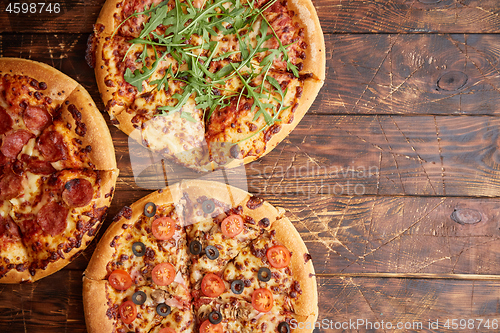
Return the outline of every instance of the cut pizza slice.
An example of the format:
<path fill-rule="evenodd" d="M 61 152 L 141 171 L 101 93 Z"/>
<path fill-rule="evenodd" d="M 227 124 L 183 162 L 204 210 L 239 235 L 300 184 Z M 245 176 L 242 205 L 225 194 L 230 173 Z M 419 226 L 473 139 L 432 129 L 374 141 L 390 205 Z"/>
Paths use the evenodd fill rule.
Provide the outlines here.
<path fill-rule="evenodd" d="M 29 256 L 26 248 L 21 238 L 22 236 L 18 226 L 12 220 L 9 215 L 5 215 L 3 208 L 0 212 L 0 261 L 3 265 L 0 266 L 0 276 L 3 276 L 3 281 L 7 282 L 16 281 L 22 275 L 21 279 L 28 280 L 29 276 L 28 268 L 26 264 L 29 260 Z M 5 201 L 3 205 L 7 205 Z"/>
<path fill-rule="evenodd" d="M 97 171 L 76 169 L 59 171 L 48 176 L 26 172 L 22 175 L 23 189 L 18 196 L 8 199 L 11 205 L 9 216 L 19 228 L 23 243 L 26 247 L 29 259 L 26 264 L 32 279 L 37 280 L 61 268 L 74 259 L 88 244 L 93 238 L 99 229 L 111 200 L 117 173 L 113 171 Z"/>
<path fill-rule="evenodd" d="M 185 232 L 182 226 L 182 217 L 178 215 L 171 195 L 165 191 L 161 194 L 156 192 L 127 207 L 119 214 L 118 218 L 106 232 L 100 242 L 85 272 L 84 285 L 84 303 L 89 330 L 95 330 L 103 324 L 110 330 L 144 332 L 149 332 L 154 329 L 170 327 L 176 331 L 191 331 L 192 320 L 191 301 L 188 279 L 188 258 Z M 90 315 L 94 310 L 98 310 L 98 315 Z M 85 290 L 93 290 L 89 295 Z"/>
<path fill-rule="evenodd" d="M 314 271 L 307 249 L 296 230 L 287 218 L 281 218 L 273 223 L 270 229 L 264 232 L 246 247 L 227 265 L 219 275 L 204 275 L 201 292 L 195 300 L 195 310 L 198 322 L 208 325 L 220 325 L 225 332 L 242 327 L 248 331 L 277 332 L 290 332 L 293 325 L 304 326 L 315 321 L 318 313 L 317 305 L 317 292 Z M 213 294 L 211 290 L 219 290 Z M 219 320 L 212 319 L 217 316 Z M 207 318 L 210 323 L 206 323 Z"/>

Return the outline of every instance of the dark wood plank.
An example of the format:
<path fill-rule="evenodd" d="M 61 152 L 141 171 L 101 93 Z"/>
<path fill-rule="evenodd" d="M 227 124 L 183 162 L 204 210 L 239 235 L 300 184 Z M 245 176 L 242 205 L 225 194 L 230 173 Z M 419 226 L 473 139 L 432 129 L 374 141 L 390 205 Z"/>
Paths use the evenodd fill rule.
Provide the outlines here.
<path fill-rule="evenodd" d="M 413 0 L 409 1 L 403 0 L 374 0 L 370 1 L 356 0 L 314 0 L 323 31 L 327 33 L 350 33 L 354 32 L 363 33 L 369 32 L 384 33 L 482 33 L 487 32 L 494 33 L 499 31 L 500 24 L 498 3 L 494 0 L 470 0 L 466 1 L 444 0 Z"/>
<path fill-rule="evenodd" d="M 310 198 L 294 195 L 268 195 L 262 196 L 273 205 L 285 208 L 289 217 L 303 238 L 313 259 L 315 269 L 318 274 L 372 274 L 379 273 L 402 274 L 433 274 L 448 275 L 467 274 L 500 275 L 500 267 L 495 263 L 500 253 L 500 232 L 499 228 L 500 212 L 500 199 L 443 198 L 415 197 L 356 197 L 315 196 Z M 111 222 L 112 214 L 110 214 L 98 236 L 84 253 L 66 268 L 72 270 L 81 270 L 85 269 L 98 241 Z M 111 210 L 116 211 L 124 198 L 147 194 L 143 190 L 136 194 L 132 191 L 118 191 Z"/>
<path fill-rule="evenodd" d="M 442 33 L 498 33 L 500 29 L 499 9 L 495 0 L 472 0 L 466 1 L 444 0 L 415 0 L 409 1 L 399 0 L 395 1 L 381 0 L 370 1 L 354 0 L 314 0 L 324 33 L 407 33 L 437 32 Z M 90 33 L 105 0 L 67 0 L 57 2 L 61 4 L 61 13 L 16 14 L 5 12 L 8 2 L 0 3 L 0 32 L 29 33 L 35 31 L 40 32 L 63 33 Z M 46 1 L 30 0 L 29 2 L 44 2 Z"/>
<path fill-rule="evenodd" d="M 13 12 L 10 13 L 6 11 L 9 2 L 13 3 L 13 1 L 2 1 L 0 4 L 0 32 L 19 33 L 29 34 L 33 32 L 42 33 L 91 33 L 100 11 L 105 0 L 64 0 L 60 1 L 34 0 L 23 1 L 29 4 L 37 4 L 36 13 L 34 13 L 35 7 L 29 12 L 23 13 L 23 9 L 18 15 Z M 48 4 L 51 4 L 51 8 L 52 12 L 47 12 Z M 55 4 L 59 5 L 54 12 L 53 8 Z M 37 3 L 45 3 L 44 8 Z"/>
<path fill-rule="evenodd" d="M 448 115 L 500 115 L 500 80 L 498 58 L 500 41 L 492 35 L 483 34 L 475 35 L 447 35 L 428 34 L 394 35 L 343 34 L 326 36 L 327 56 L 327 72 L 325 84 L 309 113 L 326 114 L 385 114 L 414 115 L 425 114 Z M 5 57 L 23 57 L 43 62 L 55 67 L 80 82 L 92 95 L 102 110 L 102 107 L 93 72 L 84 61 L 88 34 L 9 34 L 0 36 L 0 54 Z"/>
<path fill-rule="evenodd" d="M 414 325 L 414 329 L 409 328 L 406 332 L 458 332 L 445 326 L 446 320 L 458 319 L 458 326 L 460 319 L 475 319 L 476 330 L 460 330 L 462 331 L 497 331 L 493 329 L 478 328 L 480 318 L 483 326 L 488 318 L 491 326 L 494 319 L 498 325 L 497 303 L 500 296 L 499 281 L 412 279 L 405 278 L 325 277 L 319 276 L 318 280 L 319 302 L 320 311 L 315 332 L 339 332 L 335 325 L 363 320 L 358 327 L 347 327 L 348 331 L 368 332 L 365 325 L 381 325 L 382 321 L 396 326 L 398 322 Z M 0 285 L 0 331 L 5 332 L 22 332 L 27 331 L 43 333 L 86 332 L 83 312 L 81 290 L 81 271 L 69 271 L 65 270 L 33 284 L 25 285 Z M 438 326 L 429 328 L 429 320 L 432 324 L 439 320 Z"/>

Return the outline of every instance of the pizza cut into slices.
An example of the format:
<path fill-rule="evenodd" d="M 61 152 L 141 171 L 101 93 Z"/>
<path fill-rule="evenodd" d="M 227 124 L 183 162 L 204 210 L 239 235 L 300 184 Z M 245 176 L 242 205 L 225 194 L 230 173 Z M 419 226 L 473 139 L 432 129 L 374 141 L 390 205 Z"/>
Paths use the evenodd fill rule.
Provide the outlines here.
<path fill-rule="evenodd" d="M 114 124 L 131 137 L 150 149 L 198 171 L 207 171 L 249 163 L 268 153 L 294 129 L 311 105 L 322 85 L 325 77 L 325 52 L 323 35 L 314 6 L 309 0 L 219 1 L 158 1 L 107 0 L 104 5 L 95 26 L 93 39 L 88 48 L 88 58 L 95 69 L 97 83 L 108 112 Z"/>
<path fill-rule="evenodd" d="M 0 58 L 0 216 L 1 220 L 0 235 L 0 283 L 32 282 L 61 269 L 83 251 L 94 237 L 102 223 L 112 199 L 118 171 L 116 165 L 113 144 L 106 123 L 88 93 L 76 82 L 48 65 L 22 59 Z"/>
<path fill-rule="evenodd" d="M 100 241 L 85 272 L 83 293 L 85 316 L 89 332 L 202 332 L 296 332 L 294 323 L 315 321 L 318 315 L 316 281 L 310 256 L 299 234 L 284 214 L 284 210 L 275 208 L 268 203 L 239 189 L 220 183 L 196 180 L 179 183 L 154 193 L 123 209 Z M 157 307 L 165 309 L 163 317 Z"/>

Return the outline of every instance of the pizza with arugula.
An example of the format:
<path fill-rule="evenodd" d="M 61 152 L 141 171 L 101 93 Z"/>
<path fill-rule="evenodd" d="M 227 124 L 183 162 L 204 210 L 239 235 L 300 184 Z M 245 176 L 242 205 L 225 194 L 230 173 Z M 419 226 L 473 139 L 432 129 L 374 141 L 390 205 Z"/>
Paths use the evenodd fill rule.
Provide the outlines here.
<path fill-rule="evenodd" d="M 95 25 L 93 37 L 89 41 L 88 60 L 94 66 L 99 90 L 113 123 L 131 137 L 150 149 L 198 171 L 208 171 L 248 163 L 268 153 L 294 129 L 311 105 L 323 83 L 325 75 L 325 49 L 323 36 L 315 9 L 310 0 L 168 0 L 107 0 Z"/>

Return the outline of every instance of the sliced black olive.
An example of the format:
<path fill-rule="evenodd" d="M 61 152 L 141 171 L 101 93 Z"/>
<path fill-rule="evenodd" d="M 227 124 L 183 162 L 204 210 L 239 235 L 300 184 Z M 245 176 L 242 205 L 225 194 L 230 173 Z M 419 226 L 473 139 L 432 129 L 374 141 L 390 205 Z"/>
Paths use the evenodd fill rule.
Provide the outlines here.
<path fill-rule="evenodd" d="M 142 291 L 138 291 L 132 295 L 132 300 L 134 304 L 140 305 L 144 304 L 147 299 L 147 294 Z"/>
<path fill-rule="evenodd" d="M 235 294 L 241 294 L 243 291 L 245 286 L 243 281 L 241 280 L 234 280 L 231 284 L 231 291 Z"/>
<path fill-rule="evenodd" d="M 145 245 L 141 242 L 135 242 L 134 244 L 133 242 L 132 248 L 133 254 L 138 257 L 144 256 L 146 249 Z"/>
<path fill-rule="evenodd" d="M 288 323 L 286 322 L 281 322 L 278 326 L 278 332 L 281 333 L 290 333 L 290 327 Z"/>
<path fill-rule="evenodd" d="M 199 255 L 202 251 L 202 244 L 198 241 L 197 240 L 193 240 L 190 244 L 189 247 L 190 253 L 194 255 Z"/>
<path fill-rule="evenodd" d="M 218 258 L 219 257 L 219 253 L 218 249 L 214 246 L 213 246 L 210 245 L 205 248 L 205 252 L 207 256 L 210 260 L 214 260 Z"/>
<path fill-rule="evenodd" d="M 263 267 L 259 269 L 258 274 L 258 279 L 263 282 L 268 282 L 271 278 L 271 272 L 269 268 Z"/>
<path fill-rule="evenodd" d="M 170 314 L 171 310 L 170 306 L 164 303 L 161 303 L 157 305 L 156 310 L 157 314 L 164 317 L 164 316 L 168 316 Z"/>
<path fill-rule="evenodd" d="M 205 213 L 208 214 L 212 213 L 215 209 L 215 205 L 213 201 L 211 200 L 205 200 L 202 204 L 202 208 Z"/>
<path fill-rule="evenodd" d="M 214 325 L 215 325 L 219 324 L 222 320 L 222 316 L 220 312 L 216 311 L 212 311 L 208 316 L 209 321 Z"/>
<path fill-rule="evenodd" d="M 145 204 L 144 209 L 144 215 L 146 215 L 148 217 L 153 217 L 156 213 L 157 208 L 155 204 L 153 202 L 149 202 Z M 150 212 L 150 207 L 152 207 L 151 210 Z"/>

